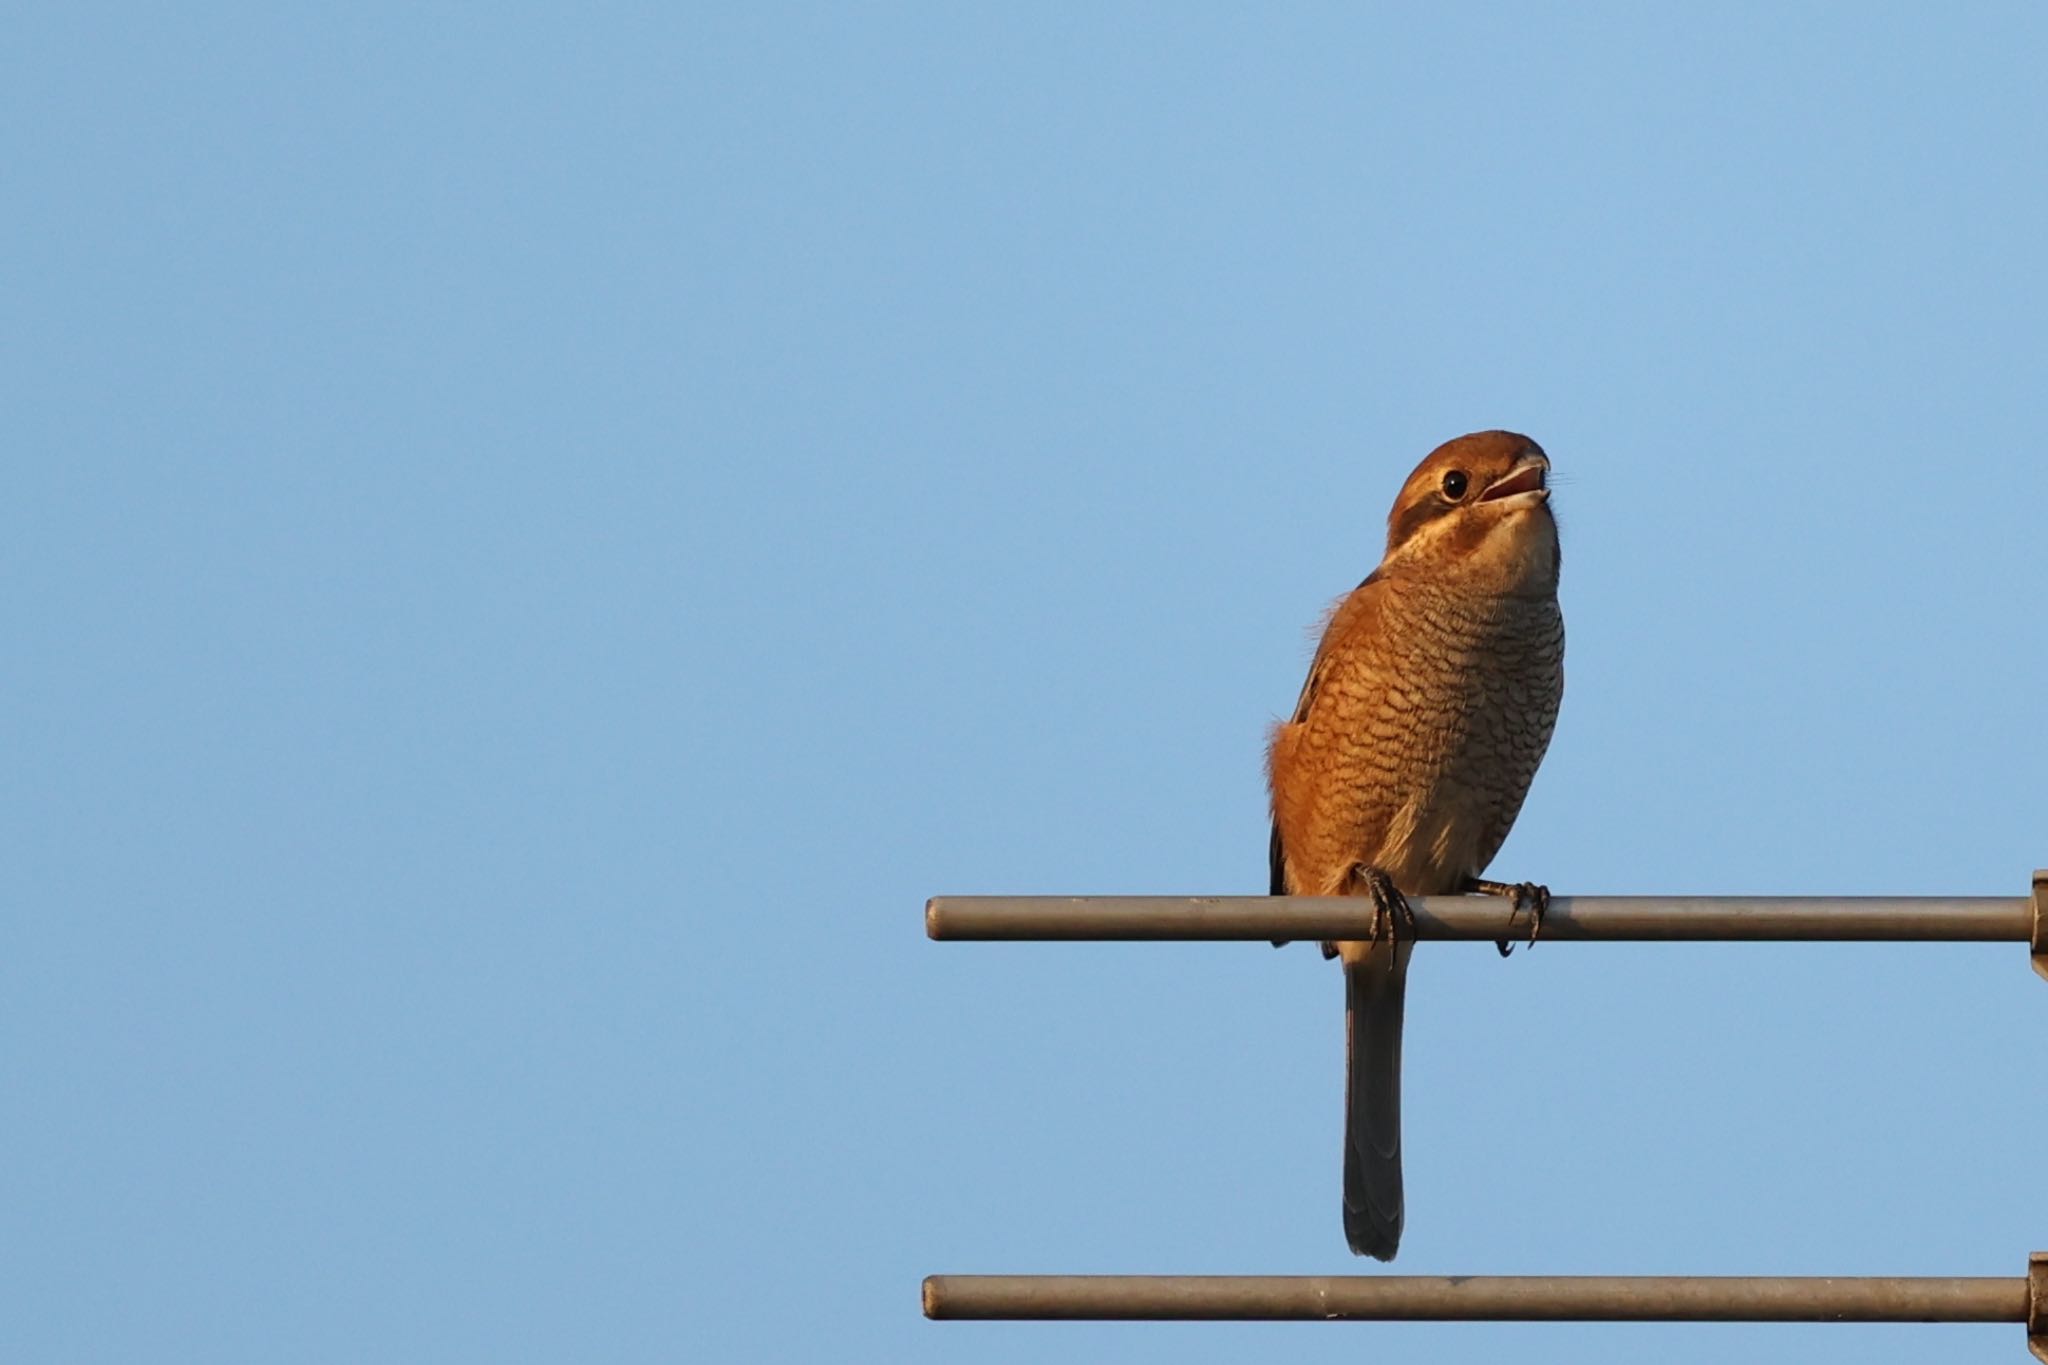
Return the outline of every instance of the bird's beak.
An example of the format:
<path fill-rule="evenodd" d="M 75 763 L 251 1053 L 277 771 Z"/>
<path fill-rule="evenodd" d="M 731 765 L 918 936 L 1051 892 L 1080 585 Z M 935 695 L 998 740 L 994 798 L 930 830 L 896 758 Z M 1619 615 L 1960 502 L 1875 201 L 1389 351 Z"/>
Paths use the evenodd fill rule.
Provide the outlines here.
<path fill-rule="evenodd" d="M 1546 477 L 1548 469 L 1547 459 L 1536 455 L 1529 455 L 1522 458 L 1508 474 L 1488 487 L 1479 498 L 1481 502 L 1500 500 L 1517 494 L 1532 493 L 1536 495 L 1531 501 L 1541 501 L 1547 498 Z"/>

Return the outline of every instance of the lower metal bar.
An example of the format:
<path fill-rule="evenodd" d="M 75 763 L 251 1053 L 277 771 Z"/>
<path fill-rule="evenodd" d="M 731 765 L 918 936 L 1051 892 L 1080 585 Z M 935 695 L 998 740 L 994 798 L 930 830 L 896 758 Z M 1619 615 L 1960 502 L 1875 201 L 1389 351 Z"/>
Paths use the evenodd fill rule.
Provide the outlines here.
<path fill-rule="evenodd" d="M 2029 1277 L 1692 1277 L 1410 1276 L 1266 1277 L 936 1275 L 923 1281 L 923 1307 L 927 1318 L 998 1320 L 1274 1320 L 1901 1322 L 1987 1323 L 2029 1321 Z"/>
<path fill-rule="evenodd" d="M 2029 941 L 2035 930 L 2035 909 L 2027 897 L 1712 897 L 1556 896 L 1550 901 L 1541 932 L 1543 941 L 1624 940 Z M 932 898 L 926 907 L 926 932 L 934 940 L 1369 940 L 1375 931 L 1370 903 L 1359 897 L 989 896 Z M 1526 934 L 1527 916 L 1517 915 L 1511 930 L 1509 905 L 1498 896 L 1456 895 L 1410 898 L 1416 939 L 1492 940 Z"/>

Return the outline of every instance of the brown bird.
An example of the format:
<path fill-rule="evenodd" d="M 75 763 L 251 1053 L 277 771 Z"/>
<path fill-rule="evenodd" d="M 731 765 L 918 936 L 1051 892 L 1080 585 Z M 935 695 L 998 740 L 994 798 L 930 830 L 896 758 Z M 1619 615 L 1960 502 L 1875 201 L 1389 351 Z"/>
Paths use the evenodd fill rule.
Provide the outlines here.
<path fill-rule="evenodd" d="M 1478 891 L 1512 897 L 1509 924 L 1527 906 L 1532 940 L 1549 892 L 1540 886 L 1479 881 L 1509 831 L 1550 739 L 1562 696 L 1564 635 L 1557 595 L 1560 552 L 1546 485 L 1548 458 L 1534 442 L 1516 433 L 1490 431 L 1460 437 L 1434 450 L 1409 476 L 1391 510 L 1385 554 L 1378 567 L 1333 609 L 1291 719 L 1275 727 L 1268 756 L 1273 818 L 1270 852 L 1272 894 L 1369 896 L 1375 905 L 1373 939 L 1324 945 L 1325 956 L 1342 956 L 1347 1000 L 1347 1087 L 1343 1217 L 1352 1252 L 1392 1260 L 1403 1224 L 1399 1126 L 1399 1064 L 1405 975 L 1413 941 L 1400 933 L 1413 922 L 1403 896 Z"/>

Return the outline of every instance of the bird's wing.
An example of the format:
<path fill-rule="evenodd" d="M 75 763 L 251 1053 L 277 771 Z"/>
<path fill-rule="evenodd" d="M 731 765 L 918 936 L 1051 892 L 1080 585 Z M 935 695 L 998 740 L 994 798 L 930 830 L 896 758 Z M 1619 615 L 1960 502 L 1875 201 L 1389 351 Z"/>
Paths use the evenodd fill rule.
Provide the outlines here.
<path fill-rule="evenodd" d="M 1375 569 L 1353 591 L 1337 601 L 1326 616 L 1315 656 L 1288 724 L 1300 724 L 1307 719 L 1333 654 L 1333 643 L 1350 631 L 1357 618 L 1377 605 L 1380 571 Z"/>
<path fill-rule="evenodd" d="M 1308 718 L 1327 668 L 1333 657 L 1333 642 L 1344 634 L 1359 613 L 1373 608 L 1378 594 L 1372 589 L 1381 577 L 1376 568 L 1351 592 L 1337 602 L 1326 617 L 1315 655 L 1289 721 L 1276 728 L 1273 746 L 1275 758 L 1291 733 L 1291 727 L 1302 725 Z M 1269 895 L 1287 894 L 1286 857 L 1278 819 L 1272 822 L 1269 840 Z"/>

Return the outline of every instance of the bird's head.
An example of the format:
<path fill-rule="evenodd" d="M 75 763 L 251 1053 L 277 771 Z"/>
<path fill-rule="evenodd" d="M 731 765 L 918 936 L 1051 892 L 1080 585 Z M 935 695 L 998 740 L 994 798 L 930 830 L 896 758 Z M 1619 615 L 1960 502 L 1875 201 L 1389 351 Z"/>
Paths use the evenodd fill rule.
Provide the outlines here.
<path fill-rule="evenodd" d="M 1487 591 L 1520 595 L 1555 592 L 1560 561 L 1556 524 L 1548 503 L 1548 459 L 1536 442 L 1516 433 L 1494 430 L 1459 437 L 1435 449 L 1409 476 L 1389 515 L 1387 550 L 1380 569 L 1384 573 L 1414 573 Z"/>

